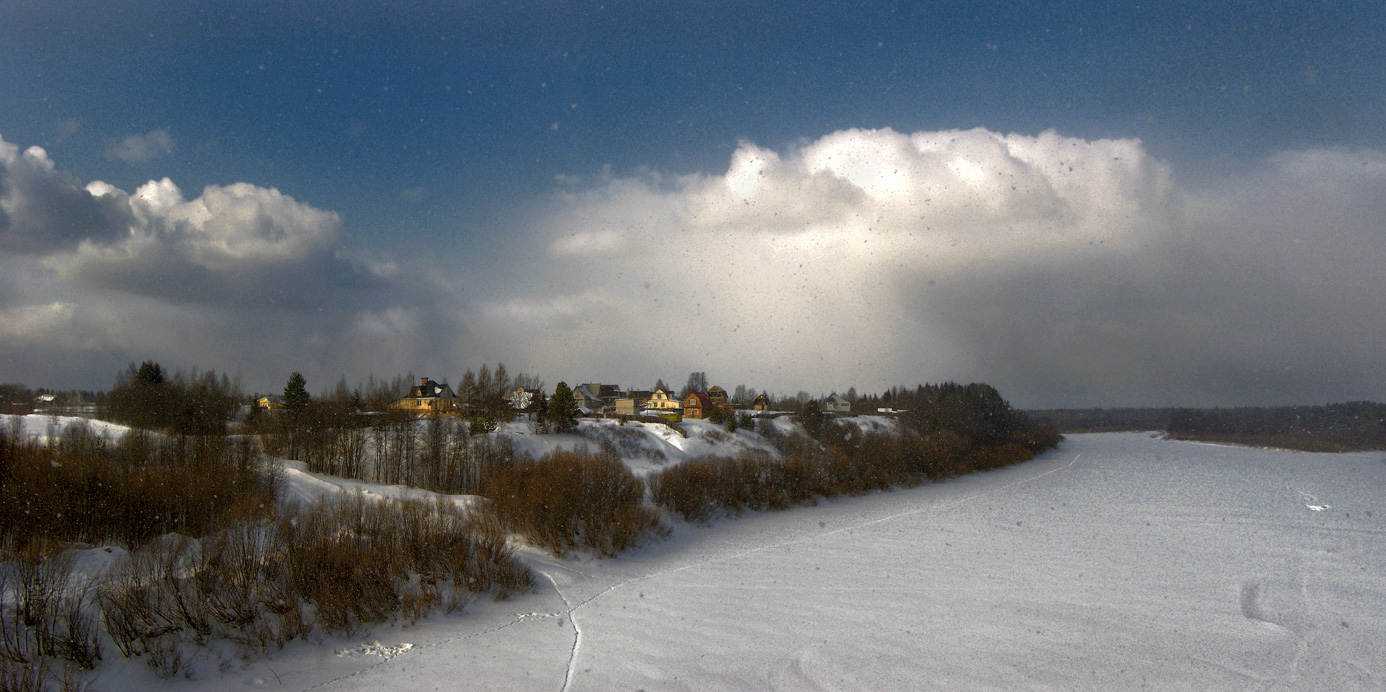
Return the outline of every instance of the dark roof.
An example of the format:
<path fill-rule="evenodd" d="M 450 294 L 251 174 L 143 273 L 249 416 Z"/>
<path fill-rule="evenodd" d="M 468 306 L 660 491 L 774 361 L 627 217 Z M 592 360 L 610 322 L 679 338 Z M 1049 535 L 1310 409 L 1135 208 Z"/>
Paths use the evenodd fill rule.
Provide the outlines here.
<path fill-rule="evenodd" d="M 412 387 L 408 398 L 455 398 L 450 386 L 446 384 L 440 384 L 430 379 L 424 378 L 422 384 Z"/>

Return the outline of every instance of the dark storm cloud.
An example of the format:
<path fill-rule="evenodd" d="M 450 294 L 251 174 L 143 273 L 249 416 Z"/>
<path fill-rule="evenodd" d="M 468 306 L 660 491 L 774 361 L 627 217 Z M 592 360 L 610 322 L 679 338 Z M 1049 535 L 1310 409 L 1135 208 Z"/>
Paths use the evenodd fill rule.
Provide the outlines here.
<path fill-rule="evenodd" d="M 996 382 L 1023 401 L 1037 405 L 1156 404 L 1209 405 L 1268 404 L 1381 398 L 1386 391 L 1386 301 L 1386 280 L 1379 269 L 1386 260 L 1386 169 L 1381 152 L 1322 150 L 1279 154 L 1256 170 L 1209 189 L 1185 192 L 1181 223 L 1148 234 L 1138 252 L 1107 256 L 1075 254 L 1038 265 L 1016 262 L 995 266 L 955 282 L 910 288 L 960 348 L 975 355 L 967 375 Z"/>
<path fill-rule="evenodd" d="M 19 147 L 0 139 L 0 249 L 13 253 L 36 255 L 75 248 L 81 241 L 107 242 L 117 240 L 125 234 L 133 222 L 129 207 L 119 199 L 93 195 L 72 177 L 57 170 L 43 149 L 36 147 L 20 152 Z"/>

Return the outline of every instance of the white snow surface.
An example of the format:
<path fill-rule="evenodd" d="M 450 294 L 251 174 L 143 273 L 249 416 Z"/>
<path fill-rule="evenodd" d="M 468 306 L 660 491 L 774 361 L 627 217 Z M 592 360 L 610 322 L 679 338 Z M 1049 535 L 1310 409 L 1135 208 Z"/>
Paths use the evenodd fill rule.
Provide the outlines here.
<path fill-rule="evenodd" d="M 686 438 L 670 427 L 658 423 L 630 422 L 623 425 L 616 419 L 579 419 L 579 434 L 534 434 L 532 426 L 524 422 L 504 424 L 495 434 L 511 439 L 524 454 L 538 458 L 559 449 L 580 449 L 597 450 L 601 447 L 595 438 L 622 428 L 630 433 L 638 433 L 639 452 L 628 453 L 622 449 L 623 462 L 638 476 L 644 476 L 681 461 L 710 455 L 730 456 L 742 449 L 758 449 L 773 453 L 773 449 L 765 439 L 752 431 L 744 430 L 729 434 L 723 427 L 706 420 L 685 420 L 678 424 L 688 433 Z M 874 421 L 860 424 L 886 427 L 894 424 L 892 420 L 872 417 Z M 786 431 L 793 426 L 788 420 L 776 419 L 773 424 Z"/>
<path fill-rule="evenodd" d="M 19 439 L 34 440 L 45 445 L 60 437 L 69 426 L 78 425 L 85 425 L 100 438 L 113 442 L 119 440 L 129 431 L 128 427 L 116 423 L 75 416 L 35 414 L 18 415 L 0 414 L 0 426 L 7 434 L 17 430 Z"/>
<path fill-rule="evenodd" d="M 1101 690 L 1142 688 L 1184 690 L 1349 690 L 1386 687 L 1386 454 L 1325 455 L 1162 441 L 1147 433 L 1073 435 L 1055 450 L 1018 466 L 941 483 L 693 526 L 675 523 L 673 535 L 613 559 L 560 561 L 532 550 L 520 554 L 536 571 L 539 592 L 502 601 L 481 600 L 410 628 L 382 627 L 361 636 L 295 642 L 261 660 L 199 661 L 192 679 L 157 680 L 142 662 L 104 661 L 93 682 L 98 690 L 634 690 Z"/>

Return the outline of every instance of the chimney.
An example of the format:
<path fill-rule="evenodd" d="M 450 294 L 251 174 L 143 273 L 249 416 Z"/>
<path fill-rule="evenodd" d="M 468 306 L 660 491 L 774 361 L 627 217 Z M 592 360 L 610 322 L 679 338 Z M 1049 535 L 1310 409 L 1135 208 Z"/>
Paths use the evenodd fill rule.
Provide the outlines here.
<path fill-rule="evenodd" d="M 429 378 L 425 377 L 421 377 L 421 386 L 427 386 L 429 383 Z"/>

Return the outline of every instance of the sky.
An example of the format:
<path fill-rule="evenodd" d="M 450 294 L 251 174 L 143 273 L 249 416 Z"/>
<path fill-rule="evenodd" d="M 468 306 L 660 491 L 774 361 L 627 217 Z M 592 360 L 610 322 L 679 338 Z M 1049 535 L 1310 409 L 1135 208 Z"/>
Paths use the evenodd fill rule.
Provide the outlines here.
<path fill-rule="evenodd" d="M 703 370 L 716 385 L 819 394 L 943 381 L 990 382 L 1019 407 L 1272 405 L 1386 398 L 1386 39 L 1386 7 L 1378 2 L 1055 3 L 1039 7 L 967 2 L 749 3 L 134 2 L 0 1 L 0 381 L 54 388 L 107 389 L 126 364 L 145 361 L 238 374 L 246 391 L 278 392 L 291 372 L 303 372 L 312 391 L 410 372 L 455 383 L 466 370 L 499 363 L 546 380 L 646 387 Z"/>

